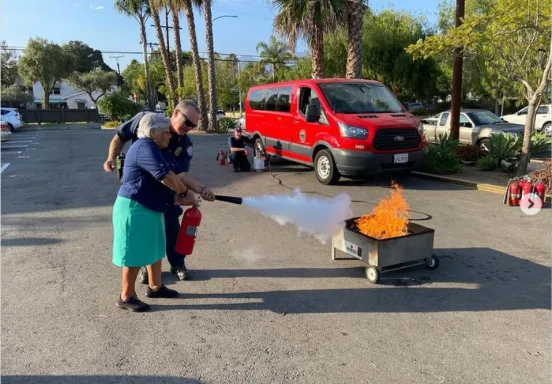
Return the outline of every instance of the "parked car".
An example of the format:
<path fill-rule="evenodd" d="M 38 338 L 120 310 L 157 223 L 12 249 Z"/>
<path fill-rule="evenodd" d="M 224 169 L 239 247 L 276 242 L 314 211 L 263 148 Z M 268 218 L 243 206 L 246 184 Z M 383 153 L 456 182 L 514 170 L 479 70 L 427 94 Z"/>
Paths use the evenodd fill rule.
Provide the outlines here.
<path fill-rule="evenodd" d="M 216 113 L 216 117 L 217 121 L 219 121 L 226 116 L 225 112 L 223 110 L 219 109 Z"/>
<path fill-rule="evenodd" d="M 484 148 L 492 134 L 496 134 L 502 132 L 514 135 L 523 135 L 524 127 L 523 125 L 507 123 L 503 121 L 493 113 L 487 110 L 479 109 L 467 109 L 460 112 L 460 123 L 459 142 L 463 144 L 468 144 L 477 145 Z M 446 111 L 427 119 L 422 120 L 424 134 L 429 142 L 434 143 L 438 141 L 439 135 L 444 134 L 450 135 L 450 124 L 451 120 L 450 111 Z"/>
<path fill-rule="evenodd" d="M 16 108 L 6 108 L 2 107 L 0 113 L 1 111 L 1 119 L 7 123 L 10 129 L 10 132 L 14 132 L 14 130 L 21 128 L 24 124 L 21 116 Z"/>
<path fill-rule="evenodd" d="M 245 115 L 242 115 L 238 121 L 238 128 L 239 126 L 242 130 L 246 131 Z"/>
<path fill-rule="evenodd" d="M 5 141 L 9 139 L 11 135 L 11 131 L 7 122 L 3 121 L 0 121 L 0 135 L 1 141 Z"/>
<path fill-rule="evenodd" d="M 552 103 L 547 105 L 540 105 L 537 111 L 535 122 L 535 130 L 540 131 L 544 131 L 548 135 L 552 135 Z M 527 115 L 528 111 L 528 107 L 526 107 L 513 114 L 502 116 L 501 117 L 504 121 L 517 124 L 525 125 Z"/>
<path fill-rule="evenodd" d="M 302 164 L 314 167 L 316 176 L 321 184 L 335 184 L 341 176 L 352 177 L 362 177 L 383 172 L 400 171 L 407 173 L 415 168 L 427 153 L 427 147 L 419 131 L 421 127 L 420 120 L 408 113 L 387 87 L 376 81 L 349 79 L 309 79 L 255 86 L 249 89 L 245 104 L 245 113 L 247 117 L 247 129 L 255 139 L 255 150 L 269 155 L 283 158 Z"/>

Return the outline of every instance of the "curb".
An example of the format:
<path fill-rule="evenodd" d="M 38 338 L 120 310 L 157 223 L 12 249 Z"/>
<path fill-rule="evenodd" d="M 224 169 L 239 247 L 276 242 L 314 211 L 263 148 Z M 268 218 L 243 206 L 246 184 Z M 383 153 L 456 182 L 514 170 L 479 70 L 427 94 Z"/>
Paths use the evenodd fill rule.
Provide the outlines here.
<path fill-rule="evenodd" d="M 445 183 L 457 185 L 469 188 L 483 191 L 498 194 L 504 195 L 506 191 L 506 187 L 500 187 L 495 185 L 483 183 L 477 183 L 461 179 L 442 176 L 425 173 L 426 172 L 413 171 L 411 175 L 426 179 L 438 181 Z M 546 202 L 552 202 L 552 197 L 548 194 L 545 199 Z"/>

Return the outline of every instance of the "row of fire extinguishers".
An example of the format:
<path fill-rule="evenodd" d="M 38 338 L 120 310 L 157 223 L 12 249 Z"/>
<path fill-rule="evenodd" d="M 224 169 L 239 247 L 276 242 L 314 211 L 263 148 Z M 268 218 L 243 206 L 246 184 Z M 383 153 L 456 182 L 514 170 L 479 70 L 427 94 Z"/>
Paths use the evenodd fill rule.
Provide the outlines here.
<path fill-rule="evenodd" d="M 506 189 L 503 201 L 504 204 L 508 203 L 509 206 L 520 206 L 520 202 L 525 195 L 536 195 L 540 198 L 541 202 L 545 201 L 546 186 L 541 180 L 533 181 L 530 176 L 527 175 L 522 177 L 518 177 L 510 180 Z"/>

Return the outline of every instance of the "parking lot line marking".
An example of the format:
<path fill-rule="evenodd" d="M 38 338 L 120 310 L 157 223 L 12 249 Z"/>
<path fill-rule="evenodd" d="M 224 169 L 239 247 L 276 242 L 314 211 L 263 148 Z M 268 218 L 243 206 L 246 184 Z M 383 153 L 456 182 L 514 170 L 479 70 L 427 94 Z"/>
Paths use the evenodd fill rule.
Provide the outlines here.
<path fill-rule="evenodd" d="M 21 151 L 10 151 L 8 152 L 0 152 L 0 153 L 2 156 L 6 156 L 16 154 L 20 154 L 23 152 Z"/>
<path fill-rule="evenodd" d="M 3 164 L 0 170 L 0 174 L 6 169 L 7 169 L 10 164 L 11 163 L 7 163 Z"/>
<path fill-rule="evenodd" d="M 18 156 L 18 158 L 30 158 L 30 156 Z"/>
<path fill-rule="evenodd" d="M 27 145 L 22 145 L 8 146 L 2 145 L 0 148 L 1 149 L 15 149 L 26 148 L 29 146 Z"/>
<path fill-rule="evenodd" d="M 17 144 L 22 143 L 31 143 L 34 141 L 32 140 L 10 140 L 8 143 L 8 144 L 17 143 Z"/>

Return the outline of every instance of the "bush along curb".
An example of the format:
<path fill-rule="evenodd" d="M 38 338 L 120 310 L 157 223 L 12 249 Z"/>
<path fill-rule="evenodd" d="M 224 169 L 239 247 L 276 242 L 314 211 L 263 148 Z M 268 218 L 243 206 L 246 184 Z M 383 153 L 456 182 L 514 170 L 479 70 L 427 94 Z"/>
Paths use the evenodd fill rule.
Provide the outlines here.
<path fill-rule="evenodd" d="M 482 183 L 477 183 L 461 179 L 455 178 L 436 175 L 417 171 L 413 171 L 411 175 L 418 177 L 442 182 L 461 186 L 473 189 L 504 195 L 507 187 L 500 187 L 495 185 Z M 546 202 L 552 202 L 552 197 L 548 194 L 545 199 Z"/>

